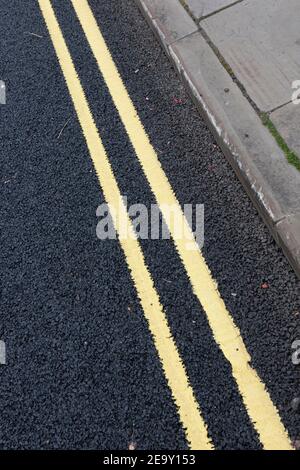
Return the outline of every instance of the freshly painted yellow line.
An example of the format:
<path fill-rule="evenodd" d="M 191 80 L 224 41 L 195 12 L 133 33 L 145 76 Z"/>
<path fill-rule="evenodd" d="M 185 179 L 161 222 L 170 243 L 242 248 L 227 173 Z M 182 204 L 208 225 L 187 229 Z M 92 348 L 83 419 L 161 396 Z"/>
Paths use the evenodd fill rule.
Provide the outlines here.
<path fill-rule="evenodd" d="M 144 312 L 170 388 L 178 409 L 179 415 L 192 449 L 212 450 L 213 446 L 208 437 L 206 426 L 202 418 L 192 389 L 188 382 L 187 375 L 170 330 L 157 293 L 154 287 L 152 279 L 144 259 L 139 243 L 136 238 L 128 215 L 124 205 L 120 210 L 119 216 L 126 220 L 129 228 L 129 237 L 120 239 L 121 245 Z M 113 207 L 119 207 L 121 195 L 105 150 L 91 113 L 87 100 L 53 9 L 50 0 L 39 0 L 39 4 L 46 23 L 64 76 L 92 159 L 107 203 Z M 117 220 L 113 220 L 116 228 L 117 228 Z M 112 210 L 112 218 L 116 214 Z"/>
<path fill-rule="evenodd" d="M 193 250 L 187 249 L 188 243 L 190 248 L 190 237 L 183 239 L 176 239 L 174 224 L 172 219 L 168 226 L 179 254 L 184 265 L 195 294 L 206 312 L 214 337 L 232 367 L 232 372 L 251 420 L 260 437 L 261 442 L 265 449 L 292 449 L 289 438 L 280 418 L 277 410 L 257 373 L 250 365 L 251 359 L 247 351 L 239 330 L 235 324 L 220 295 L 216 284 L 212 277 L 208 267 L 195 241 Z M 88 0 L 71 0 L 103 77 L 142 167 L 163 214 L 165 205 L 177 207 L 177 212 L 183 215 L 180 206 L 147 135 L 129 95 L 120 76 L 107 46 L 87 1 Z M 190 231 L 187 221 L 184 219 L 186 234 Z M 165 220 L 169 219 L 166 213 Z"/>

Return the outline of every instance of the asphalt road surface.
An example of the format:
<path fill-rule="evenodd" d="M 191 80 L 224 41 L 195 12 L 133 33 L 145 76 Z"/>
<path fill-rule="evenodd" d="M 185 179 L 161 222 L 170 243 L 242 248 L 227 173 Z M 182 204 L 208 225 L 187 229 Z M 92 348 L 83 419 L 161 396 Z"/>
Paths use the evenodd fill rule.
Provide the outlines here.
<path fill-rule="evenodd" d="M 0 79 L 6 83 L 6 105 L 0 105 L 0 200 L 0 339 L 6 346 L 6 365 L 0 365 L 0 448 L 5 449 L 278 449 L 290 449 L 300 437 L 300 414 L 291 403 L 300 393 L 299 367 L 292 362 L 292 343 L 300 337 L 299 282 L 260 219 L 211 134 L 192 103 L 133 0 L 0 0 L 0 30 L 1 46 Z M 179 239 L 138 240 L 133 237 L 101 240 L 96 236 L 97 208 L 106 201 L 113 208 L 121 195 L 127 197 L 127 204 L 160 205 L 175 204 L 180 213 L 185 204 L 205 204 L 205 242 L 201 251 Z M 118 215 L 128 218 L 123 204 Z M 169 222 L 170 233 L 174 235 L 174 226 Z M 117 226 L 117 215 L 111 217 Z"/>

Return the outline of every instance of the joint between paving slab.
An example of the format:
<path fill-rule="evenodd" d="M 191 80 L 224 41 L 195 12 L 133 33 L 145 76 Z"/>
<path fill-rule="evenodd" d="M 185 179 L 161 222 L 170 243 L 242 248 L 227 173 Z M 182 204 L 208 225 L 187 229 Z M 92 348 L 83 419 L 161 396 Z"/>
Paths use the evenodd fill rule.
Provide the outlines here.
<path fill-rule="evenodd" d="M 194 31 L 191 32 L 179 38 L 175 39 L 167 45 L 168 47 L 168 49 L 172 46 L 178 43 L 178 42 L 191 36 L 196 32 Z"/>
<path fill-rule="evenodd" d="M 220 8 L 216 10 L 215 11 L 203 16 L 199 17 L 198 22 L 199 23 L 203 20 L 207 19 L 217 14 L 234 6 L 246 0 L 236 0 L 235 2 Z"/>
<path fill-rule="evenodd" d="M 188 5 L 187 4 L 185 0 L 179 0 L 179 2 L 187 12 L 196 24 L 198 25 L 199 21 L 199 18 L 195 17 L 195 16 L 192 12 Z"/>
<path fill-rule="evenodd" d="M 289 164 L 293 165 L 300 172 L 300 160 L 298 155 L 293 151 L 289 147 L 285 140 L 279 132 L 270 117 L 269 113 L 260 113 L 261 120 L 263 124 L 267 127 L 269 131 L 274 138 L 277 144 L 281 149 L 284 153 Z"/>
<path fill-rule="evenodd" d="M 274 222 L 274 226 L 277 226 L 278 224 L 286 219 L 287 219 L 288 215 L 286 215 L 282 216 L 282 217 L 275 221 Z"/>
<path fill-rule="evenodd" d="M 232 7 L 244 1 L 245 0 L 237 0 L 234 2 L 230 4 L 220 8 L 206 15 L 195 16 L 194 14 L 186 2 L 186 0 L 179 0 L 180 3 L 184 8 L 196 24 L 197 24 L 198 26 L 201 21 L 206 19 Z"/>
<path fill-rule="evenodd" d="M 284 106 L 288 106 L 287 105 L 292 103 L 292 102 L 290 99 L 289 101 L 282 104 L 268 111 L 267 113 L 270 115 L 276 111 L 284 107 Z"/>

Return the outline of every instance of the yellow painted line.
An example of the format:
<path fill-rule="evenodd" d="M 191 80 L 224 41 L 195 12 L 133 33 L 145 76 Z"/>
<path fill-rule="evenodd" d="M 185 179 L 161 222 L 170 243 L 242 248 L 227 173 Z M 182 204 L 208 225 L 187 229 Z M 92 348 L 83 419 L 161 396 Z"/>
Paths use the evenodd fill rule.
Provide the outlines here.
<path fill-rule="evenodd" d="M 213 446 L 208 437 L 206 425 L 203 420 L 187 376 L 184 366 L 180 357 L 169 327 L 158 295 L 154 287 L 152 278 L 145 263 L 144 257 L 128 216 L 125 206 L 120 207 L 119 216 L 126 220 L 129 228 L 129 237 L 119 239 L 125 255 L 128 266 L 143 309 L 172 394 L 178 408 L 178 412 L 192 450 L 212 450 Z M 64 76 L 92 159 L 97 173 L 100 185 L 103 191 L 106 202 L 112 207 L 119 207 L 121 195 L 105 150 L 90 110 L 87 100 L 53 9 L 50 0 L 39 0 L 39 4 L 46 23 Z M 117 229 L 117 220 L 113 219 Z M 115 214 L 113 210 L 111 216 L 114 218 Z"/>
<path fill-rule="evenodd" d="M 176 240 L 173 218 L 168 226 L 178 252 L 188 275 L 195 294 L 205 310 L 214 337 L 232 367 L 232 372 L 250 418 L 259 435 L 261 442 L 265 449 L 292 449 L 288 435 L 281 421 L 279 414 L 258 374 L 250 365 L 251 359 L 247 351 L 239 330 L 235 324 L 220 295 L 216 284 L 212 277 L 209 269 L 195 241 L 193 251 L 186 247 L 191 245 L 190 237 Z M 168 217 L 164 210 L 164 206 L 177 206 L 177 212 L 184 217 L 179 204 L 148 137 L 130 97 L 122 80 L 91 10 L 86 0 L 71 0 L 98 65 L 100 71 L 104 79 L 148 181 L 167 223 Z M 190 231 L 187 221 L 184 219 L 186 234 Z"/>

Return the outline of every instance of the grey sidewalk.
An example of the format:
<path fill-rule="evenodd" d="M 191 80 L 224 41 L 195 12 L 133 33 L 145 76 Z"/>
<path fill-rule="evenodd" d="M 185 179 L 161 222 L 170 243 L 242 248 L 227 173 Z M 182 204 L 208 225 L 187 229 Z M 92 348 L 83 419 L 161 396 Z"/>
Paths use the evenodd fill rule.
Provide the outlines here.
<path fill-rule="evenodd" d="M 193 98 L 209 124 L 224 152 L 277 242 L 282 248 L 296 272 L 300 276 L 300 159 L 300 135 L 298 123 L 300 119 L 300 86 L 300 0 L 240 0 L 136 0 L 186 84 Z"/>

